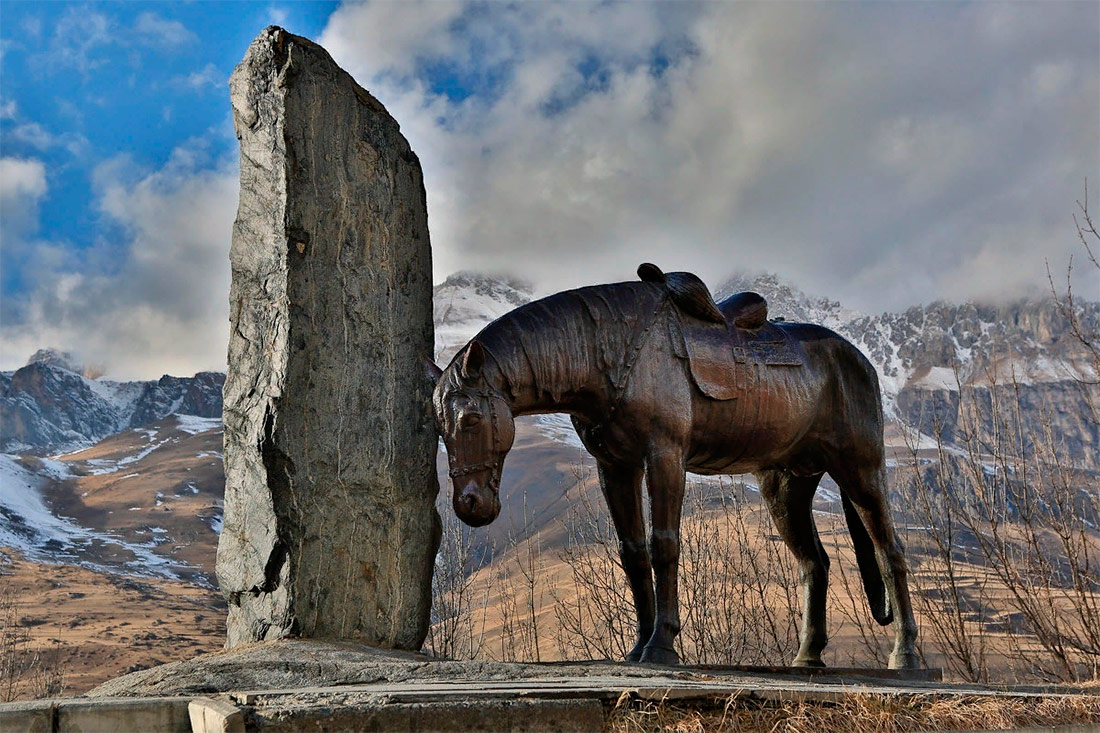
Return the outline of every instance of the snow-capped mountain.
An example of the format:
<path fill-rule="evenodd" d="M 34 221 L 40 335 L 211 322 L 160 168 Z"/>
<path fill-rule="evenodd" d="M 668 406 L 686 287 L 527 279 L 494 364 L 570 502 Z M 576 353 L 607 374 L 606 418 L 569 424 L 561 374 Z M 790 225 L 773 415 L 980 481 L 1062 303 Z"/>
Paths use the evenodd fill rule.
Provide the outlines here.
<path fill-rule="evenodd" d="M 472 272 L 459 272 L 453 274 L 433 289 L 433 299 L 437 360 L 443 365 L 486 324 L 513 309 L 530 301 L 534 295 L 531 284 L 516 279 L 492 277 Z"/>
<path fill-rule="evenodd" d="M 1033 392 L 1034 401 L 1061 416 L 1076 455 L 1100 439 L 1071 418 L 1091 396 L 1095 365 L 1069 332 L 1069 321 L 1057 302 L 1050 300 L 1020 301 L 1001 305 L 933 303 L 901 312 L 869 315 L 844 307 L 840 302 L 810 296 L 773 274 L 735 275 L 713 290 L 718 300 L 732 293 L 751 289 L 769 300 L 769 318 L 818 323 L 835 330 L 858 346 L 878 369 L 888 414 L 927 433 L 932 422 L 943 423 L 947 412 L 957 411 L 960 391 L 988 389 L 992 384 Z M 103 437 L 175 414 L 220 417 L 223 375 L 207 371 L 191 377 L 165 376 L 153 382 L 117 382 L 85 376 L 69 355 L 55 350 L 38 351 L 21 370 L 0 373 L 0 450 L 5 452 L 58 452 L 97 441 Z M 532 285 L 512 278 L 494 277 L 471 272 L 456 272 L 433 289 L 437 360 L 443 364 L 487 323 L 534 298 Z M 1100 330 L 1100 303 L 1080 301 L 1082 324 L 1086 331 Z M 958 415 L 946 415 L 952 424 Z"/>
<path fill-rule="evenodd" d="M 1084 377 L 1094 378 L 1090 361 L 1070 335 L 1068 319 L 1054 300 L 1022 300 L 1002 305 L 936 303 L 912 307 L 901 313 L 865 314 L 823 297 L 812 297 L 771 273 L 755 275 L 735 275 L 714 289 L 716 301 L 740 291 L 757 291 L 769 301 L 769 318 L 825 325 L 857 344 L 877 368 L 885 396 L 893 399 L 906 387 L 921 389 L 957 389 L 961 385 L 986 385 L 996 381 L 1028 384 L 1058 382 Z M 434 289 L 437 352 L 450 356 L 490 321 L 533 298 L 533 287 L 520 281 L 463 272 L 454 274 Z M 1085 330 L 1100 327 L 1100 303 L 1081 302 Z"/>
<path fill-rule="evenodd" d="M 769 273 L 754 277 L 736 276 L 717 289 L 716 298 L 744 290 L 757 291 L 769 301 L 769 317 L 825 325 L 851 340 L 876 366 L 885 395 L 893 398 L 906 387 L 957 390 L 958 385 L 987 385 L 995 381 L 1026 383 L 1058 382 L 1092 375 L 1092 364 L 1069 333 L 1070 323 L 1058 304 L 1052 300 L 1022 300 L 1002 305 L 935 303 L 912 307 L 903 312 L 870 315 L 854 311 L 826 298 L 813 298 Z M 1100 323 L 1100 303 L 1082 302 L 1084 326 L 1095 330 Z"/>
<path fill-rule="evenodd" d="M 221 418 L 223 374 L 204 371 L 192 377 L 174 377 L 166 375 L 155 381 L 120 382 L 87 377 L 69 355 L 50 348 L 36 352 L 24 367 L 14 371 L 0 372 L 0 449 L 4 452 L 54 452 L 91 444 L 109 435 L 161 419 L 171 414 L 181 414 Z"/>
<path fill-rule="evenodd" d="M 1065 457 L 1100 467 L 1100 432 L 1094 420 L 1085 419 L 1100 403 L 1095 359 L 1071 333 L 1071 322 L 1062 307 L 1052 299 L 1016 301 L 998 305 L 972 303 L 954 304 L 939 302 L 909 308 L 902 313 L 862 314 L 827 299 L 810 297 L 771 274 L 754 277 L 736 276 L 717 290 L 719 296 L 743 290 L 754 290 L 769 300 L 769 317 L 827 325 L 856 345 L 876 367 L 879 375 L 887 417 L 924 435 L 953 442 L 960 437 L 960 420 L 967 419 L 976 431 L 992 432 L 987 409 L 974 410 L 974 405 L 991 405 L 995 395 L 1010 396 L 1023 407 L 1019 417 L 1027 434 L 1049 428 L 1060 437 Z M 1080 326 L 1084 332 L 1100 333 L 1100 302 L 1077 301 Z"/>

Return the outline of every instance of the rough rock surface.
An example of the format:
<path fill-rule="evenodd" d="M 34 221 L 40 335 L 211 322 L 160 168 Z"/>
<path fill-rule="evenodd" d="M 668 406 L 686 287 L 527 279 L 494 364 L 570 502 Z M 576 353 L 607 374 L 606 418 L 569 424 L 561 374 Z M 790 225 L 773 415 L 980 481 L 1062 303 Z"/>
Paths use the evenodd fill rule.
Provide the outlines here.
<path fill-rule="evenodd" d="M 227 646 L 291 636 L 351 639 L 384 648 L 417 649 L 426 635 L 430 606 L 430 583 L 439 534 L 435 464 L 437 439 L 420 362 L 433 348 L 431 265 L 425 194 L 419 162 L 388 112 L 314 43 L 271 26 L 258 36 L 229 80 L 234 121 L 241 148 L 239 209 L 232 240 L 231 330 L 225 388 L 225 520 L 218 551 L 217 576 L 229 604 Z"/>

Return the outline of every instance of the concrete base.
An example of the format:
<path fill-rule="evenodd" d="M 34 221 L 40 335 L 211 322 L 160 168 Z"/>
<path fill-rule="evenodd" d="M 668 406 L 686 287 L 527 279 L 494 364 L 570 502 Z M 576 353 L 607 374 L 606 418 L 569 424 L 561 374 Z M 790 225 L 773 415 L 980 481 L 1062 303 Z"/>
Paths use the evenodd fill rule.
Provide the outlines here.
<path fill-rule="evenodd" d="M 0 731 L 26 731 L 30 733 L 58 733 L 70 731 L 84 733 L 116 733 L 120 731 L 149 731 L 153 733 L 190 733 L 192 729 L 188 713 L 188 699 L 180 697 L 148 697 L 144 698 L 107 698 L 99 699 L 75 698 L 12 703 L 0 705 Z"/>
<path fill-rule="evenodd" d="M 993 696 L 1034 699 L 1066 695 L 1089 695 L 1076 688 L 996 687 L 939 683 L 939 672 L 904 673 L 884 670 L 729 667 L 669 667 L 602 662 L 539 664 L 436 661 L 420 655 L 382 651 L 353 644 L 295 640 L 253 646 L 142 671 L 109 682 L 83 698 L 0 705 L 0 731 L 127 730 L 217 733 L 335 729 L 434 731 L 467 730 L 602 731 L 612 708 L 624 702 L 662 701 L 724 703 L 731 700 L 774 705 L 793 701 L 834 703 L 854 694 L 958 699 Z"/>

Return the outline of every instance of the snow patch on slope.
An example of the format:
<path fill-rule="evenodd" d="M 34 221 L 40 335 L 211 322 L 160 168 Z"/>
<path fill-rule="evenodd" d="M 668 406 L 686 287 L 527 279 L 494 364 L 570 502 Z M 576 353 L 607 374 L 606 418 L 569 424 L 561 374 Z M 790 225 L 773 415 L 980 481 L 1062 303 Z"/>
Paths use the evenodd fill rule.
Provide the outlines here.
<path fill-rule="evenodd" d="M 572 447 L 584 448 L 574 428 L 569 415 L 560 413 L 552 413 L 550 414 L 542 414 L 535 417 L 534 422 L 537 429 L 541 434 L 550 440 Z"/>
<path fill-rule="evenodd" d="M 44 563 L 69 562 L 98 570 L 110 569 L 86 559 L 92 545 L 111 545 L 129 552 L 136 558 L 124 565 L 129 574 L 178 578 L 177 564 L 150 551 L 149 547 L 127 542 L 110 534 L 98 532 L 79 526 L 71 520 L 53 515 L 43 499 L 40 490 L 42 479 L 19 464 L 14 456 L 0 453 L 0 534 L 0 545 L 12 547 L 31 560 Z M 59 473 L 57 466 L 47 469 L 52 473 Z"/>
<path fill-rule="evenodd" d="M 133 414 L 137 403 L 144 390 L 144 384 L 140 382 L 117 382 L 106 380 L 81 377 L 85 385 L 97 396 L 109 404 L 118 416 L 117 430 L 121 431 L 128 425 Z"/>
<path fill-rule="evenodd" d="M 222 422 L 221 418 L 206 418 L 190 415 L 176 414 L 177 424 L 178 429 L 191 435 L 207 432 L 222 428 Z"/>

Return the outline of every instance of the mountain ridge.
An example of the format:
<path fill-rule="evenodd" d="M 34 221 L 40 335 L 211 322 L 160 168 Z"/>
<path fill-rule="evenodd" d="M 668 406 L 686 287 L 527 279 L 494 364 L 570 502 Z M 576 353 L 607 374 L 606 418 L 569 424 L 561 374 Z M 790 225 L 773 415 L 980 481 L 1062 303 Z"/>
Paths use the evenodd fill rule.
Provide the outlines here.
<path fill-rule="evenodd" d="M 923 424 L 917 404 L 936 392 L 957 393 L 963 388 L 980 389 L 1006 383 L 1030 389 L 1043 384 L 1097 381 L 1095 368 L 1069 332 L 1069 322 L 1056 300 L 1022 298 L 998 305 L 969 302 L 956 304 L 941 301 L 871 316 L 824 297 L 812 296 L 773 273 L 736 273 L 714 289 L 716 300 L 744 290 L 757 291 L 769 301 L 769 317 L 822 324 L 851 341 L 872 361 L 879 375 L 887 414 L 911 424 Z M 147 424 L 174 414 L 191 414 L 201 417 L 220 417 L 223 373 L 208 371 L 189 377 L 163 376 L 157 380 L 122 382 L 86 376 L 72 355 L 57 349 L 41 349 L 19 370 L 0 372 L 0 451 L 11 453 L 70 450 L 96 442 L 113 433 Z M 491 320 L 537 297 L 534 286 L 518 278 L 460 270 L 433 287 L 437 359 L 443 364 Z M 1100 330 L 1100 302 L 1078 301 L 1085 327 Z"/>
<path fill-rule="evenodd" d="M 160 379 L 124 382 L 88 377 L 74 370 L 75 364 L 56 355 L 65 353 L 50 349 L 40 350 L 20 369 L 0 373 L 0 451 L 7 453 L 35 453 L 71 450 L 88 445 L 116 433 L 148 424 L 174 414 L 221 417 L 224 374 L 216 372 L 200 372 L 190 378 L 164 375 Z"/>

